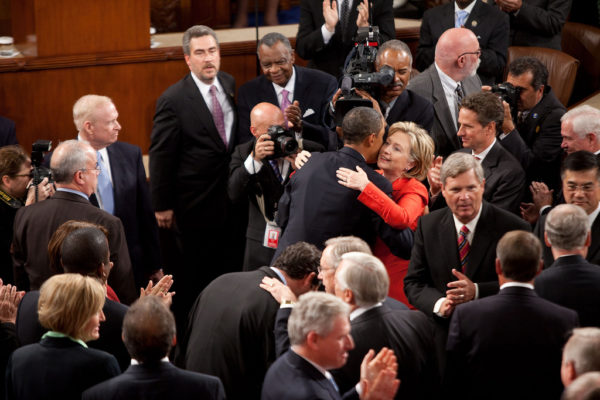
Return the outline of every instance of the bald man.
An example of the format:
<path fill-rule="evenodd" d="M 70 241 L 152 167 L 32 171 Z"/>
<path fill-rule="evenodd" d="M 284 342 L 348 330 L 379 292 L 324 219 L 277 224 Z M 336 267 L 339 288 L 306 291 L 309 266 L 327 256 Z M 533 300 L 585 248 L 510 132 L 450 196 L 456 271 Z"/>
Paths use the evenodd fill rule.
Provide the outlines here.
<path fill-rule="evenodd" d="M 267 132 L 270 126 L 278 126 L 285 127 L 285 121 L 281 109 L 277 106 L 266 102 L 256 104 L 250 113 L 250 132 L 254 136 L 254 140 L 238 145 L 233 152 L 230 167 L 230 177 L 228 183 L 228 190 L 229 196 L 233 202 L 249 201 L 249 215 L 246 236 L 246 244 L 243 269 L 247 271 L 257 269 L 262 266 L 269 265 L 277 246 L 278 236 L 280 231 L 274 222 L 274 215 L 277 210 L 277 203 L 283 192 L 283 186 L 287 181 L 293 169 L 292 157 L 279 158 L 273 160 L 267 159 L 274 154 L 274 143 Z M 315 143 L 304 140 L 302 144 L 305 149 L 311 151 L 322 151 L 323 147 Z"/>
<path fill-rule="evenodd" d="M 435 47 L 435 62 L 428 68 L 409 82 L 408 89 L 430 101 L 434 107 L 434 122 L 430 133 L 435 142 L 436 154 L 445 157 L 462 147 L 457 136 L 458 126 L 458 110 L 461 99 L 481 90 L 481 82 L 477 74 L 477 69 L 480 63 L 481 50 L 476 36 L 471 30 L 460 28 L 447 29 L 440 37 Z"/>

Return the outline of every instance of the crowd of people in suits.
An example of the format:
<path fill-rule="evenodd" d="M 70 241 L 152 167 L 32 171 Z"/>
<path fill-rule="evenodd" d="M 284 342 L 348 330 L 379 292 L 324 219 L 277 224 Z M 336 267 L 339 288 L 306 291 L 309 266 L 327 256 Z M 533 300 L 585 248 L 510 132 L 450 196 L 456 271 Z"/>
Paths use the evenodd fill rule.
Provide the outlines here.
<path fill-rule="evenodd" d="M 218 36 L 209 26 L 195 25 L 183 34 L 183 54 L 191 73 L 170 87 L 157 100 L 149 154 L 149 186 L 139 148 L 119 141 L 118 109 L 109 97 L 88 94 L 75 101 L 72 114 L 78 136 L 59 144 L 45 161 L 53 176 L 31 185 L 32 162 L 19 146 L 0 147 L 0 247 L 0 358 L 6 398 L 99 398 L 322 399 L 554 398 L 577 399 L 600 390 L 600 175 L 600 110 L 584 105 L 567 111 L 549 87 L 547 66 L 533 57 L 522 57 L 506 65 L 508 44 L 560 47 L 560 30 L 570 12 L 571 0 L 457 0 L 426 11 L 414 63 L 410 48 L 396 37 L 390 1 L 303 0 L 296 49 L 309 67 L 297 66 L 291 42 L 277 31 L 264 35 L 256 45 L 262 74 L 237 88 L 232 76 L 221 70 Z M 394 70 L 393 82 L 375 91 L 356 89 L 363 102 L 335 120 L 345 96 L 337 86 L 358 29 L 378 25 L 381 42 L 373 64 L 374 71 Z M 495 92 L 506 68 L 506 83 L 518 89 L 514 105 Z M 0 129 L 8 132 L 8 145 L 16 141 L 14 125 L 0 118 Z M 284 129 L 283 139 L 273 139 L 273 126 Z"/>

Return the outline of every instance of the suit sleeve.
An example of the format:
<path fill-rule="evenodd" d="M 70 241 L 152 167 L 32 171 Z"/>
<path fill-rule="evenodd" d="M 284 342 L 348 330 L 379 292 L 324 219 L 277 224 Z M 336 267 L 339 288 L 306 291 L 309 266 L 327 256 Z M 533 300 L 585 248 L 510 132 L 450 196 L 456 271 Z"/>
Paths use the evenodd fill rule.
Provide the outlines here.
<path fill-rule="evenodd" d="M 156 108 L 149 152 L 150 178 L 153 207 L 155 211 L 171 210 L 175 208 L 175 200 L 173 194 L 176 193 L 174 175 L 177 171 L 177 155 L 181 154 L 179 150 L 180 132 L 180 123 L 170 100 L 167 96 L 163 95 L 158 99 Z"/>
<path fill-rule="evenodd" d="M 290 343 L 289 339 L 287 326 L 288 320 L 293 308 L 289 307 L 287 308 L 279 308 L 277 312 L 275 321 L 274 330 L 276 353 L 277 358 L 284 354 L 290 347 Z"/>
<path fill-rule="evenodd" d="M 515 26 L 539 34 L 546 36 L 553 36 L 561 32 L 563 26 L 567 18 L 571 8 L 571 0 L 550 0 L 547 7 L 540 7 L 523 2 L 522 6 L 515 18 Z"/>
<path fill-rule="evenodd" d="M 482 48 L 481 61 L 478 71 L 483 75 L 498 76 L 502 73 L 506 64 L 507 55 L 507 51 L 509 44 L 509 17 L 504 13 L 497 13 L 497 16 L 502 19 L 496 22 L 489 37 L 490 38 L 486 46 Z"/>
<path fill-rule="evenodd" d="M 246 93 L 248 92 L 243 85 L 238 92 L 237 106 L 238 114 L 238 128 L 237 132 L 238 140 L 238 144 L 244 143 L 252 139 L 252 136 L 250 130 L 250 113 L 251 109 L 248 97 Z"/>
<path fill-rule="evenodd" d="M 392 7 L 393 0 L 379 0 L 379 8 L 374 5 L 373 10 L 373 25 L 378 26 L 380 34 L 382 38 L 382 43 L 389 40 L 396 38 L 395 24 L 394 20 L 393 5 Z"/>
<path fill-rule="evenodd" d="M 296 41 L 296 51 L 303 59 L 308 60 L 314 58 L 316 54 L 323 50 L 325 46 L 321 31 L 321 25 L 318 26 L 316 21 L 320 19 L 315 17 L 312 13 L 318 11 L 315 7 L 314 11 L 311 6 L 311 2 L 312 1 L 302 0 L 300 4 L 300 15 L 299 26 Z M 312 2 L 313 3 L 321 5 L 321 1 L 315 2 Z M 336 32 L 338 29 L 336 26 Z"/>
<path fill-rule="evenodd" d="M 461 380 L 460 372 L 465 371 L 466 365 L 466 352 L 469 345 L 465 344 L 464 340 L 461 336 L 461 307 L 459 306 L 454 311 L 450 321 L 448 337 L 446 349 L 447 351 L 447 364 L 445 370 L 445 374 L 443 378 L 443 384 L 449 394 L 451 394 L 451 398 L 459 398 L 458 394 L 461 384 Z"/>
<path fill-rule="evenodd" d="M 420 29 L 420 34 L 416 57 L 415 58 L 415 68 L 421 72 L 428 68 L 434 62 L 434 54 L 436 42 L 432 36 L 430 24 L 431 19 L 429 10 L 424 13 Z"/>
<path fill-rule="evenodd" d="M 116 221 L 112 222 L 110 226 L 105 226 L 109 231 L 109 239 L 110 259 L 114 264 L 108 279 L 108 284 L 114 289 L 122 303 L 130 305 L 137 297 L 132 269 L 124 231 L 121 221 L 115 217 Z"/>
<path fill-rule="evenodd" d="M 501 208 L 514 213 L 518 212 L 523 193 L 526 183 L 524 170 L 520 169 L 497 171 L 503 175 L 491 198 L 486 200 L 489 202 Z"/>
<path fill-rule="evenodd" d="M 327 148 L 331 148 L 330 139 L 331 128 L 326 122 L 330 120 L 329 113 L 329 102 L 337 90 L 337 81 L 332 77 L 327 80 L 327 85 L 325 93 L 321 98 L 321 102 L 319 106 L 319 114 L 318 118 L 319 124 L 309 122 L 303 119 L 302 123 L 304 132 L 309 134 L 306 139 L 311 139 L 323 144 Z M 301 112 L 305 112 L 304 108 Z M 299 105 L 302 109 L 302 104 Z"/>
<path fill-rule="evenodd" d="M 232 154 L 231 161 L 229 167 L 228 194 L 231 201 L 237 203 L 243 200 L 247 197 L 247 186 L 250 182 L 251 176 L 246 169 L 244 165 L 245 160 L 242 155 L 239 145 Z"/>
<path fill-rule="evenodd" d="M 278 206 L 276 220 L 277 225 L 284 231 L 287 225 L 289 217 L 291 198 L 291 187 L 293 183 L 293 175 L 289 182 L 285 185 L 283 193 L 279 201 Z"/>

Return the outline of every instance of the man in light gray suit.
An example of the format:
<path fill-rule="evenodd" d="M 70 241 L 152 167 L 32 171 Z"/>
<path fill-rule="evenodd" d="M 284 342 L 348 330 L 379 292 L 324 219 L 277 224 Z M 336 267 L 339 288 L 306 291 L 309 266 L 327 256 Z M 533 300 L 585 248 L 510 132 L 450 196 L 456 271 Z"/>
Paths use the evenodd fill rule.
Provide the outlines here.
<path fill-rule="evenodd" d="M 435 51 L 435 62 L 428 68 L 409 82 L 408 89 L 432 102 L 435 116 L 433 126 L 430 133 L 435 142 L 437 155 L 445 157 L 462 147 L 457 136 L 458 125 L 457 120 L 460 101 L 466 96 L 481 91 L 481 82 L 476 73 L 480 60 L 481 50 L 476 36 L 469 29 L 453 28 L 444 32 L 438 40 Z"/>

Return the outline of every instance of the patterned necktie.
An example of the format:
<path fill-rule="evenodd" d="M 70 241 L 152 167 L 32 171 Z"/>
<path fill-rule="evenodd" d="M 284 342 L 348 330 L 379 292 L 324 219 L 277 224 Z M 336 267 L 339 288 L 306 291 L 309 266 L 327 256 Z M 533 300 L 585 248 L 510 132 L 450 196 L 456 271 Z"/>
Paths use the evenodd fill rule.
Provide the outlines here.
<path fill-rule="evenodd" d="M 467 236 L 470 230 L 464 224 L 460 230 L 458 240 L 458 248 L 460 260 L 461 270 L 465 274 L 467 260 L 470 250 L 470 245 L 467 239 Z"/>
<path fill-rule="evenodd" d="M 466 22 L 468 16 L 468 12 L 463 10 L 456 11 L 455 28 L 459 28 L 464 27 L 465 22 Z"/>
<path fill-rule="evenodd" d="M 457 127 L 460 128 L 460 123 L 459 125 L 458 121 L 460 106 L 465 95 L 461 82 L 459 82 L 455 90 L 456 98 L 456 117 Z"/>
<path fill-rule="evenodd" d="M 291 104 L 288 97 L 289 93 L 290 92 L 284 89 L 283 89 L 281 93 L 282 96 L 281 103 L 280 107 L 282 112 L 283 113 L 285 122 L 287 123 L 287 118 L 285 112 L 286 108 Z"/>
<path fill-rule="evenodd" d="M 281 184 L 283 182 L 283 178 L 279 169 L 277 160 L 269 160 L 269 162 L 275 174 L 275 175 Z"/>
<path fill-rule="evenodd" d="M 224 114 L 216 95 L 217 91 L 215 85 L 211 85 L 209 92 L 211 94 L 212 108 L 212 112 L 213 120 L 220 136 L 226 146 L 228 145 L 227 136 L 226 137 L 224 118 Z"/>
<path fill-rule="evenodd" d="M 102 206 L 102 209 L 111 214 L 114 214 L 114 196 L 112 184 L 110 178 L 108 174 L 108 170 L 101 154 L 98 150 L 97 153 L 97 159 L 100 166 L 100 173 L 98 176 L 97 192 L 100 198 L 100 202 Z"/>
<path fill-rule="evenodd" d="M 342 34 L 344 38 L 347 36 L 348 26 L 350 10 L 350 7 L 352 0 L 342 0 L 341 11 L 339 16 L 339 20 L 341 25 L 342 30 Z"/>

